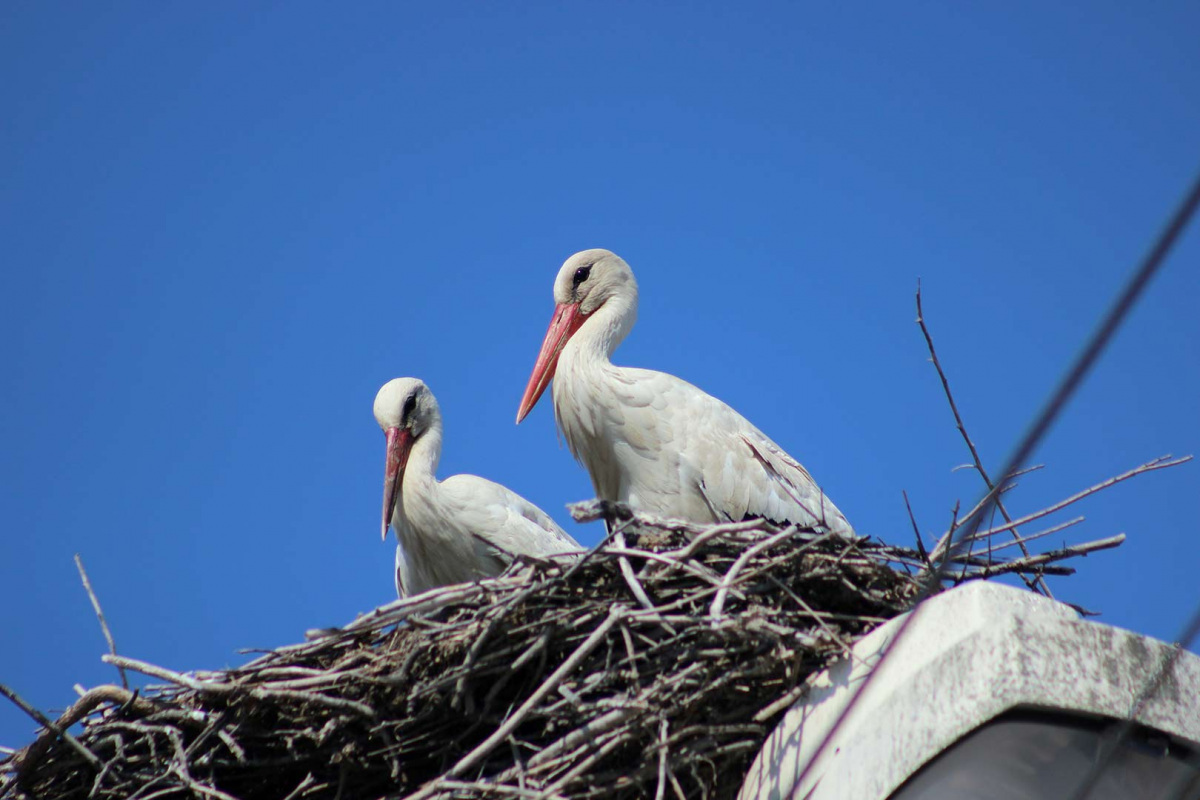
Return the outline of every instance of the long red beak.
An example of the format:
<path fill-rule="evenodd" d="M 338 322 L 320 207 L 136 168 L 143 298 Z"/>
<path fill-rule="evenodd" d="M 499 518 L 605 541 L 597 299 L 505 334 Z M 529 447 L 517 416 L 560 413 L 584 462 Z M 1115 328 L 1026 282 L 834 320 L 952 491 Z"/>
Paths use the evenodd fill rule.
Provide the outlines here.
<path fill-rule="evenodd" d="M 386 449 L 384 495 L 382 518 L 382 538 L 386 541 L 389 525 L 397 495 L 401 487 L 405 468 L 414 439 L 410 430 L 392 427 L 386 430 Z"/>
<path fill-rule="evenodd" d="M 569 339 L 579 328 L 585 320 L 578 303 L 572 304 L 558 304 L 544 340 L 522 399 L 516 419 L 517 425 L 523 420 L 536 404 L 553 377 L 561 351 Z"/>

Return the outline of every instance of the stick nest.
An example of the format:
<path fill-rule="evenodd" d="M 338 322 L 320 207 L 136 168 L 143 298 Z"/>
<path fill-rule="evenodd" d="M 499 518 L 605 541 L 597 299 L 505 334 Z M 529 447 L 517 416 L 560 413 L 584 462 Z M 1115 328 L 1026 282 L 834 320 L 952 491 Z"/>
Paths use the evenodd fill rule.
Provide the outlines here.
<path fill-rule="evenodd" d="M 265 798 L 486 797 L 734 797 L 751 761 L 782 713 L 805 692 L 806 682 L 879 624 L 907 610 L 930 573 L 926 552 L 751 520 L 707 528 L 635 517 L 622 507 L 594 502 L 575 507 L 576 518 L 607 517 L 613 532 L 599 549 L 574 562 L 525 564 L 498 578 L 438 590 L 388 604 L 340 629 L 309 632 L 309 641 L 271 651 L 234 670 L 182 674 L 114 655 L 105 660 L 164 681 L 134 693 L 111 686 L 90 690 L 35 742 L 0 765 L 0 798 Z M 997 559 L 966 554 L 955 581 L 1004 572 Z M 1032 566 L 1014 562 L 1013 570 L 1034 577 L 1055 572 L 1044 557 Z M 83 732 L 73 737 L 58 735 L 81 720 Z"/>

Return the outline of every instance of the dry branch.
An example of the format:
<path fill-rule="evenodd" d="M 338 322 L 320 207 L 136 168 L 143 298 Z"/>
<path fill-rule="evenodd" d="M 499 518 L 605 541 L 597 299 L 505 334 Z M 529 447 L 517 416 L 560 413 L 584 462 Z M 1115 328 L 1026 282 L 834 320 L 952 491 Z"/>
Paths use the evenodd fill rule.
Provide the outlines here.
<path fill-rule="evenodd" d="M 82 583 L 92 605 L 105 638 L 111 655 L 116 656 L 117 652 L 114 638 L 109 627 L 98 598 L 91 584 L 89 577 L 79 554 L 75 554 L 74 561 L 81 578 Z M 122 688 L 129 690 L 127 677 L 123 669 L 118 667 Z"/>
<path fill-rule="evenodd" d="M 938 358 L 931 334 L 928 329 L 923 314 L 921 291 L 919 281 L 915 299 L 917 315 L 917 322 L 921 330 L 930 354 L 930 359 L 937 372 L 958 429 L 973 459 L 973 466 L 991 493 L 995 486 L 984 466 L 974 443 L 967 431 L 954 399 L 947 377 Z M 1042 576 L 1038 574 L 1031 579 L 1026 577 L 1026 584 L 1030 588 L 1052 598 L 1052 595 Z M 1030 555 L 1014 525 L 1011 529 L 1014 540 L 1026 557 Z M 1006 523 L 1012 524 L 1012 520 L 1003 503 L 997 497 L 996 507 L 1002 515 Z M 969 553 L 974 538 L 966 542 Z M 953 535 L 953 524 L 948 534 Z"/>

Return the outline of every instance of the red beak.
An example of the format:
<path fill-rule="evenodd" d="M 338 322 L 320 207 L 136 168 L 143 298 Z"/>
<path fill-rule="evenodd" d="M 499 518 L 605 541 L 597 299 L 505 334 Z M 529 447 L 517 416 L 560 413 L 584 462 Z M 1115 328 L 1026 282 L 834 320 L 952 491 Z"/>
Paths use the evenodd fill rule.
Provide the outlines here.
<path fill-rule="evenodd" d="M 516 419 L 518 425 L 535 405 L 555 374 L 558 359 L 563 348 L 572 335 L 576 332 L 586 319 L 581 311 L 578 303 L 557 305 L 521 402 Z"/>
<path fill-rule="evenodd" d="M 410 430 L 392 427 L 386 430 L 386 456 L 385 467 L 384 500 L 382 516 L 382 538 L 386 541 L 390 521 L 398 493 L 402 484 L 404 472 L 414 439 Z"/>

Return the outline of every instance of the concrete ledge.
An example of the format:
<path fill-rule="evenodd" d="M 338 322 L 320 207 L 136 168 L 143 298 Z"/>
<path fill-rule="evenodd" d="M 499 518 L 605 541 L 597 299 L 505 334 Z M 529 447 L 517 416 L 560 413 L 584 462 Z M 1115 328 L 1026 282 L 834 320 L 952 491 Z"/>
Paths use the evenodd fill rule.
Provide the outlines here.
<path fill-rule="evenodd" d="M 899 645 L 892 642 L 903 617 L 887 622 L 855 646 L 853 658 L 838 663 L 819 677 L 808 697 L 791 708 L 763 746 L 738 797 L 742 800 L 799 797 L 809 800 L 867 800 L 885 798 L 920 767 L 959 738 L 998 715 L 1016 708 L 1040 708 L 1117 719 L 1129 717 L 1136 697 L 1172 649 L 1170 645 L 1111 626 L 1083 621 L 1067 606 L 1021 589 L 979 581 L 942 593 L 923 604 Z M 1200 656 L 1183 652 L 1155 695 L 1136 716 L 1136 722 L 1166 732 L 1192 747 L 1200 748 Z M 869 672 L 886 651 L 898 646 L 814 764 L 813 755 Z M 801 786 L 794 785 L 807 768 Z"/>

